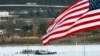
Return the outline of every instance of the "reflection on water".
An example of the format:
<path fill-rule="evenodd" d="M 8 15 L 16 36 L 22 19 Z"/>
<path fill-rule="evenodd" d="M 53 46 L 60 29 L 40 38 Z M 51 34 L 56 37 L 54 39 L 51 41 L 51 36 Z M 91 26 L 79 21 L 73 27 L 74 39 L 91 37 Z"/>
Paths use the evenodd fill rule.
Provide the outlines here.
<path fill-rule="evenodd" d="M 79 46 L 73 45 L 52 45 L 48 46 L 29 46 L 29 49 L 34 50 L 46 50 L 53 51 L 57 51 L 57 54 L 47 55 L 42 55 L 43 56 L 84 56 L 84 45 L 77 45 Z M 41 55 L 29 54 L 20 54 L 19 52 L 23 50 L 27 49 L 27 46 L 0 46 L 0 56 L 41 56 Z M 100 56 L 100 45 L 85 45 L 85 55 L 88 56 Z"/>

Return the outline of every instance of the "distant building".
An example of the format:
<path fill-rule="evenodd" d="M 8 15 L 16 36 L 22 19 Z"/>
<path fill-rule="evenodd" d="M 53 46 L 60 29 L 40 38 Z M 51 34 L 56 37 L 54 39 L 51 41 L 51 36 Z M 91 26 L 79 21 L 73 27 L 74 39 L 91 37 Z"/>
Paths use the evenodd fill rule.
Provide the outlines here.
<path fill-rule="evenodd" d="M 55 16 L 58 12 L 60 12 L 62 8 L 62 9 L 67 6 L 57 6 L 57 5 L 39 5 L 35 3 L 26 3 L 26 4 L 8 4 L 8 5 L 6 5 L 4 4 L 4 5 L 0 5 L 0 11 L 9 11 L 9 14 L 11 14 L 11 15 L 20 15 L 21 18 L 23 18 L 23 17 L 25 18 L 30 16 L 30 14 L 32 14 L 32 13 L 30 13 L 30 11 L 33 12 L 33 15 L 31 15 L 31 16 L 34 16 L 34 17 L 43 17 L 44 18 L 45 17 L 46 18 L 52 17 Z M 39 15 L 39 12 L 41 15 Z M 29 16 L 28 15 L 29 15 Z"/>
<path fill-rule="evenodd" d="M 3 29 L 0 29 L 0 35 L 3 35 L 5 32 Z"/>
<path fill-rule="evenodd" d="M 3 38 L 6 32 L 6 30 L 4 29 L 0 29 L 0 39 L 2 36 Z"/>
<path fill-rule="evenodd" d="M 8 11 L 0 11 L 0 22 L 5 22 L 9 20 L 13 20 L 15 16 L 14 15 L 10 15 Z"/>
<path fill-rule="evenodd" d="M 26 5 L 37 5 L 37 3 L 26 3 Z"/>

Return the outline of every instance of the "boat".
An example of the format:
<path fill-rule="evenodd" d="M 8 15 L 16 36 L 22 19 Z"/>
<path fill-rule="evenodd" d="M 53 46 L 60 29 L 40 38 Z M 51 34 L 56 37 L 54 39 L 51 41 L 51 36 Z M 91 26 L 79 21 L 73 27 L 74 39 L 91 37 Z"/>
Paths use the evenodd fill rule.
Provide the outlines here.
<path fill-rule="evenodd" d="M 18 55 L 18 53 L 23 54 L 30 54 L 43 55 L 48 55 L 53 54 L 57 54 L 57 52 L 55 51 L 41 50 L 29 50 L 25 49 L 25 50 L 20 51 L 22 52 L 17 52 Z"/>
<path fill-rule="evenodd" d="M 36 50 L 34 53 L 34 54 L 39 55 L 46 55 L 53 54 L 57 54 L 57 52 L 53 51 L 55 52 L 53 52 L 46 50 Z"/>
<path fill-rule="evenodd" d="M 19 53 L 26 54 L 34 54 L 34 51 L 32 50 L 23 50 Z"/>

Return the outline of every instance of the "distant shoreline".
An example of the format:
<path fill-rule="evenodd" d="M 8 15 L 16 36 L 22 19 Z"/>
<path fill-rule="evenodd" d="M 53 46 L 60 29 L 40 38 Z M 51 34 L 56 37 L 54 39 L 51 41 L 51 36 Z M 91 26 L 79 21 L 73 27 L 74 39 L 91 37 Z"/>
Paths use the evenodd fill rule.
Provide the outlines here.
<path fill-rule="evenodd" d="M 4 44 L 0 45 L 1 46 L 45 46 L 42 44 L 27 44 L 29 45 L 25 44 Z M 46 46 L 52 46 L 53 45 L 53 46 L 66 45 L 76 45 L 76 44 L 51 44 Z M 84 44 L 87 45 L 100 45 L 100 43 L 87 43 L 89 44 Z M 83 44 L 77 44 L 79 45 L 85 45 Z"/>

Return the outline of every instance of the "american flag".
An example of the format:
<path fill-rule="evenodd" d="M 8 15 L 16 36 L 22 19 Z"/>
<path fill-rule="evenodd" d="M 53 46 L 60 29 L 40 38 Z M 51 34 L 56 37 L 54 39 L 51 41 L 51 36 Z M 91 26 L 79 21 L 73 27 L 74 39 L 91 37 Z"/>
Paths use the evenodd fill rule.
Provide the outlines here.
<path fill-rule="evenodd" d="M 56 24 L 53 25 L 55 26 L 50 26 L 54 28 L 52 29 L 54 30 L 51 30 L 52 28 L 50 29 L 51 31 L 49 32 L 42 38 L 43 42 L 44 45 L 48 44 L 48 43 L 58 39 L 64 38 L 77 33 L 84 31 L 90 30 L 91 29 L 100 28 L 100 0 L 81 0 L 83 1 L 81 2 L 86 1 L 88 2 L 86 4 L 82 4 L 82 2 L 80 6 L 79 4 L 80 7 L 79 8 L 84 8 L 82 7 L 81 6 L 88 4 L 86 5 L 88 6 L 84 6 L 88 8 L 84 9 L 81 9 L 81 10 L 75 9 L 78 10 L 76 12 L 73 12 L 71 15 L 73 15 L 73 16 L 78 14 L 74 14 L 73 13 L 76 13 L 78 11 L 79 13 L 83 12 L 81 11 L 84 10 L 85 10 L 84 13 L 83 13 L 79 16 L 75 17 L 77 18 L 75 21 L 74 20 L 72 24 L 67 25 L 67 23 L 69 19 L 66 18 L 65 19 L 65 20 L 62 20 L 62 19 L 64 18 L 58 18 L 60 19 L 63 21 L 60 22 L 62 23 L 59 23 L 60 21 L 56 23 Z M 70 18 L 70 20 L 75 19 L 73 18 L 74 17 Z M 73 8 L 69 9 L 72 10 L 75 8 Z M 69 12 L 69 10 L 65 11 L 68 12 Z M 68 15 L 64 17 L 70 16 Z M 76 7 L 77 9 L 78 6 Z"/>
<path fill-rule="evenodd" d="M 68 29 L 70 30 L 65 33 L 67 34 L 62 37 L 67 36 L 68 36 L 78 33 L 85 31 L 90 30 L 97 28 L 100 28 L 100 0 L 90 0 L 89 3 L 90 4 L 89 11 L 84 14 Z"/>

